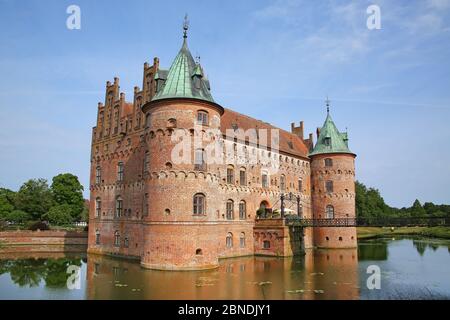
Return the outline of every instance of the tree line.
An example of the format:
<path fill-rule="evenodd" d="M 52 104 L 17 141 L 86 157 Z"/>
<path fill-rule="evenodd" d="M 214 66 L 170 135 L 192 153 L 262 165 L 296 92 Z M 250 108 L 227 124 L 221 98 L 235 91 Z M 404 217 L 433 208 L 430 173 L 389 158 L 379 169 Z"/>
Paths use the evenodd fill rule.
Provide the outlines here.
<path fill-rule="evenodd" d="M 83 187 L 80 183 L 77 176 L 69 173 L 64 173 L 53 177 L 50 187 L 46 179 L 31 179 L 25 182 L 17 192 L 4 188 L 0 188 L 0 221 L 6 221 L 18 224 L 26 224 L 31 222 L 46 221 L 53 225 L 61 226 L 68 225 L 78 221 L 87 221 L 88 209 L 85 205 L 85 201 L 83 197 Z"/>
<path fill-rule="evenodd" d="M 398 208 L 392 207 L 386 204 L 378 189 L 372 188 L 368 188 L 362 183 L 356 180 L 356 213 L 357 217 L 450 217 L 450 205 L 437 205 L 430 202 L 426 202 L 422 205 L 418 198 L 414 201 L 411 207 L 406 207 Z"/>

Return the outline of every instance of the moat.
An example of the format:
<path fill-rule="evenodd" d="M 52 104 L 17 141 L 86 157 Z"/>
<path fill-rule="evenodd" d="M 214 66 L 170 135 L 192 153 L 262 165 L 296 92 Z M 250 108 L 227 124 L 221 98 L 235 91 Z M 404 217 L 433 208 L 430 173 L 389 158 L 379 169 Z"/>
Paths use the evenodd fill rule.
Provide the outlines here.
<path fill-rule="evenodd" d="M 304 257 L 280 258 L 247 257 L 221 260 L 219 269 L 206 271 L 178 272 L 143 270 L 137 262 L 95 255 L 54 253 L 30 255 L 26 253 L 0 254 L 0 299 L 266 299 L 450 299 L 450 240 L 410 238 L 388 238 L 360 241 L 357 249 L 341 249 L 308 251 Z M 367 270 L 368 265 L 378 265 L 381 270 L 381 289 L 368 290 L 366 283 L 368 277 Z M 68 290 L 67 285 L 68 274 L 66 268 L 70 265 L 80 266 L 80 289 Z"/>

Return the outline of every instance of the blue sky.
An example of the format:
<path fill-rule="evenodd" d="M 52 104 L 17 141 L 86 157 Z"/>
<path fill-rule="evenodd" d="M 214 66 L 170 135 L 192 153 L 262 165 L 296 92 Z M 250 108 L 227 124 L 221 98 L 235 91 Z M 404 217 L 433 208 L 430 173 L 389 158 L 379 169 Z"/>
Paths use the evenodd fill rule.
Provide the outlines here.
<path fill-rule="evenodd" d="M 134 85 L 141 86 L 143 63 L 158 55 L 162 68 L 168 68 L 182 44 L 181 24 L 185 13 L 190 14 L 189 46 L 193 55 L 199 55 L 210 80 L 214 99 L 224 106 L 287 129 L 292 121 L 304 120 L 307 133 L 322 125 L 325 118 L 324 98 L 329 94 L 333 119 L 341 130 L 348 128 L 351 148 L 357 155 L 357 179 L 380 190 L 389 205 L 408 206 L 417 198 L 423 202 L 450 203 L 450 0 L 394 1 L 301 1 L 288 0 L 268 1 L 160 1 L 0 0 L 0 120 L 0 186 L 17 190 L 26 179 L 42 177 L 49 179 L 60 172 L 71 172 L 78 175 L 88 194 L 91 129 L 95 123 L 97 102 L 104 100 L 105 81 L 120 77 L 121 89 L 131 102 Z M 71 3 L 81 7 L 81 30 L 67 30 L 66 25 L 66 9 Z M 368 30 L 366 26 L 366 9 L 372 3 L 381 7 L 381 30 Z"/>

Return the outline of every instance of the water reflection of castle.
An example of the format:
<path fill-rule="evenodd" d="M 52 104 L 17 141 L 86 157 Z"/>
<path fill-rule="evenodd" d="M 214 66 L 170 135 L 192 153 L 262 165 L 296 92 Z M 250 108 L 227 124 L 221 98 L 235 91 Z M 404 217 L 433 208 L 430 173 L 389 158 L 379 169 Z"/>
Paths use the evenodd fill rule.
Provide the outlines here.
<path fill-rule="evenodd" d="M 279 258 L 251 257 L 228 259 L 222 259 L 218 269 L 192 272 L 174 272 L 147 270 L 141 268 L 139 264 L 123 260 L 94 255 L 89 255 L 87 270 L 87 295 L 88 299 L 224 299 L 340 299 L 359 299 L 358 249 L 335 249 L 333 250 L 308 250 L 304 257 Z"/>

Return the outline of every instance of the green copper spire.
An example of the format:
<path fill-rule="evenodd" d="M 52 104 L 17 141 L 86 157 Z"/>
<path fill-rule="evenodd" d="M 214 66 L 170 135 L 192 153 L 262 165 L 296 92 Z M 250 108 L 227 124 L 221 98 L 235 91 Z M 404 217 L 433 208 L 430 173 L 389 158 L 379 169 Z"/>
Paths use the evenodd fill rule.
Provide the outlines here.
<path fill-rule="evenodd" d="M 352 153 L 348 147 L 348 137 L 347 133 L 340 133 L 337 128 L 332 119 L 329 112 L 329 101 L 327 98 L 327 116 L 325 121 L 320 131 L 317 143 L 309 154 L 311 156 L 319 154 L 336 153 Z"/>
<path fill-rule="evenodd" d="M 204 79 L 203 71 L 199 63 L 196 64 L 187 46 L 187 38 L 188 22 L 186 16 L 183 28 L 184 29 L 183 38 L 184 38 L 182 47 L 172 64 L 170 68 L 165 82 L 153 98 L 152 101 L 170 98 L 191 98 L 204 100 L 214 102 L 209 90 L 209 84 L 205 78 Z"/>

